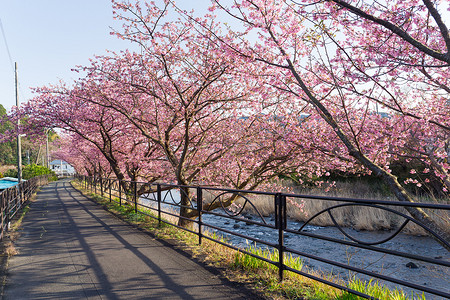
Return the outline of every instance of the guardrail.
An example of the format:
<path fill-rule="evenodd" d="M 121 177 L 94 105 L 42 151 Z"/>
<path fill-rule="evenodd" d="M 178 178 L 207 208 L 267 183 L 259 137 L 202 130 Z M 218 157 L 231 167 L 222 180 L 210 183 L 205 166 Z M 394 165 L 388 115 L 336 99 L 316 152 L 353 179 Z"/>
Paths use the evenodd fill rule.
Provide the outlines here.
<path fill-rule="evenodd" d="M 198 235 L 199 243 L 204 239 L 210 240 L 262 260 L 278 267 L 280 280 L 284 279 L 284 271 L 290 271 L 368 299 L 377 299 L 340 283 L 303 270 L 298 270 L 285 264 L 284 258 L 289 254 L 313 261 L 318 264 L 330 266 L 333 270 L 342 269 L 360 276 L 364 281 L 372 279 L 403 286 L 419 291 L 442 297 L 450 298 L 449 286 L 440 288 L 398 278 L 395 274 L 385 275 L 382 270 L 375 270 L 375 263 L 355 264 L 338 258 L 338 253 L 333 257 L 323 255 L 329 244 L 343 245 L 345 253 L 356 251 L 368 260 L 372 258 L 381 262 L 382 269 L 384 260 L 388 257 L 411 260 L 440 274 L 445 278 L 450 272 L 449 242 L 434 232 L 421 222 L 414 219 L 403 210 L 407 207 L 416 207 L 434 212 L 440 212 L 444 219 L 444 224 L 449 224 L 448 214 L 450 210 L 450 205 L 430 203 L 407 203 L 395 201 L 370 200 L 251 191 L 195 186 L 183 186 L 171 184 L 152 184 L 94 177 L 76 176 L 88 189 L 109 197 L 109 201 L 117 201 L 120 205 L 131 204 L 136 212 Z M 386 212 L 402 220 L 396 229 L 385 233 L 376 239 L 365 240 L 353 235 L 354 231 L 339 224 L 335 217 L 336 211 L 349 208 L 354 207 Z M 408 224 L 412 224 L 437 241 L 434 247 L 440 247 L 445 256 L 430 256 L 426 253 L 414 253 L 414 246 L 408 249 L 407 245 L 397 244 L 395 241 Z M 288 218 L 287 210 L 292 208 L 287 204 L 298 200 L 323 201 L 328 204 L 301 224 Z M 279 253 L 276 261 L 260 256 L 241 247 L 236 246 L 239 242 L 229 243 L 206 234 L 204 230 L 214 230 L 229 239 L 251 241 L 265 248 L 274 249 Z M 303 237 L 315 241 L 320 240 L 323 244 L 323 250 L 318 253 L 313 253 L 303 250 L 301 246 L 293 247 L 286 243 L 286 235 Z M 331 235 L 317 234 L 309 227 L 319 218 L 327 218 L 335 230 Z M 262 214 L 257 207 L 258 196 L 270 199 L 273 214 Z M 191 221 L 197 226 L 186 228 L 168 220 L 171 217 Z M 244 226 L 256 226 L 263 234 L 256 235 L 247 234 L 245 230 L 232 230 Z M 240 199 L 240 206 L 228 207 L 223 203 L 231 197 Z M 183 208 L 195 213 L 195 219 L 182 217 L 177 213 Z M 189 191 L 189 205 L 181 205 L 180 195 Z M 209 211 L 205 208 L 218 203 L 216 210 Z M 235 224 L 232 228 L 219 225 L 229 223 L 234 220 Z M 123 190 L 124 182 L 129 187 L 127 195 Z M 252 216 L 245 212 L 247 208 L 252 212 Z M 412 263 L 411 268 L 417 267 Z"/>
<path fill-rule="evenodd" d="M 36 191 L 38 187 L 43 185 L 48 184 L 49 175 L 41 175 L 22 182 L 14 186 L 7 188 L 0 192 L 0 211 L 1 225 L 0 240 L 2 240 L 6 231 L 9 227 L 10 221 L 23 206 L 27 202 L 29 201 L 31 197 Z"/>

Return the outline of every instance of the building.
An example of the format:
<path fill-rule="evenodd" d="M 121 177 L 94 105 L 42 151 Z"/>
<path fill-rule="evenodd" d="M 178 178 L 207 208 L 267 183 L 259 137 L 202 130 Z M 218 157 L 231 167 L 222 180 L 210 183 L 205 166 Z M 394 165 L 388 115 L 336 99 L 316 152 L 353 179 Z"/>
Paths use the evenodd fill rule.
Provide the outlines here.
<path fill-rule="evenodd" d="M 52 160 L 54 161 L 50 162 L 50 169 L 56 173 L 56 175 L 61 176 L 71 176 L 75 174 L 75 170 L 71 165 L 64 161 L 60 160 Z"/>

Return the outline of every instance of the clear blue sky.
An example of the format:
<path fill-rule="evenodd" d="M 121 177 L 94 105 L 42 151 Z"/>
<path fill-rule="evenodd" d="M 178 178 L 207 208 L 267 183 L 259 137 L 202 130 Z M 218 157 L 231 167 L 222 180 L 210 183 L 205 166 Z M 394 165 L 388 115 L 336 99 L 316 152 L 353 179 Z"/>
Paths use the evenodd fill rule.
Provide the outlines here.
<path fill-rule="evenodd" d="M 61 78 L 64 82 L 69 82 L 77 78 L 81 75 L 70 71 L 75 65 L 87 65 L 92 56 L 106 54 L 106 49 L 116 51 L 123 50 L 134 46 L 127 42 L 110 35 L 110 27 L 120 29 L 121 23 L 112 19 L 112 10 L 110 0 L 0 0 L 0 18 L 3 25 L 13 64 L 17 61 L 20 86 L 19 97 L 21 103 L 25 102 L 33 96 L 29 87 L 37 87 L 58 82 Z M 1 32 L 0 33 L 0 103 L 8 110 L 15 104 L 14 73 Z M 203 10 L 209 5 L 210 0 L 189 0 L 184 3 L 185 9 L 192 8 Z"/>
<path fill-rule="evenodd" d="M 79 75 L 70 71 L 74 66 L 88 64 L 88 59 L 97 54 L 104 54 L 106 49 L 117 50 L 125 48 L 130 44 L 109 35 L 109 26 L 114 26 L 111 5 L 109 0 L 15 0 L 0 0 L 0 17 L 6 37 L 13 63 L 17 61 L 20 86 L 19 98 L 22 103 L 32 97 L 29 87 L 37 87 L 52 83 L 56 83 L 61 79 L 68 82 L 72 79 L 77 79 Z M 0 48 L 0 103 L 8 109 L 15 105 L 14 82 L 14 71 L 9 58 L 3 37 L 1 35 Z"/>

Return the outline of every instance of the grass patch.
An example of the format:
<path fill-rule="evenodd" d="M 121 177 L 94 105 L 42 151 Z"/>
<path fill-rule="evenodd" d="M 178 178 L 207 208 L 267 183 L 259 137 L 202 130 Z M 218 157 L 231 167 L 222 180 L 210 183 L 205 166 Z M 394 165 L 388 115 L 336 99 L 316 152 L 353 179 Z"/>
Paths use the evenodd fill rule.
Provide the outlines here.
<path fill-rule="evenodd" d="M 202 245 L 198 245 L 198 236 L 192 233 L 180 230 L 175 227 L 163 222 L 159 223 L 157 219 L 150 217 L 155 215 L 151 209 L 140 210 L 143 213 L 136 213 L 133 206 L 131 206 L 124 201 L 119 206 L 119 199 L 115 198 L 110 201 L 108 196 L 103 197 L 83 188 L 83 186 L 76 181 L 71 182 L 77 189 L 108 210 L 126 221 L 141 228 L 149 231 L 158 238 L 166 240 L 177 240 L 178 247 L 184 250 L 188 250 L 193 256 L 207 264 L 217 268 L 231 281 L 242 283 L 270 299 L 304 299 L 325 300 L 332 299 L 339 300 L 364 299 L 357 296 L 295 273 L 287 271 L 284 272 L 284 279 L 281 283 L 278 279 L 278 266 L 259 259 L 245 253 L 231 249 L 220 244 L 203 238 Z M 417 299 L 425 300 L 425 295 L 408 297 L 402 290 L 391 290 L 375 281 L 362 281 L 355 278 L 347 283 L 335 277 L 316 271 L 309 270 L 305 267 L 301 258 L 288 255 L 284 256 L 284 263 L 291 268 L 309 273 L 315 276 L 336 282 L 351 289 L 370 295 L 379 299 L 392 299 L 396 300 Z M 261 249 L 249 243 L 245 251 L 277 263 L 279 257 L 278 250 Z M 223 237 L 213 232 L 202 232 L 211 238 L 225 242 Z"/>
<path fill-rule="evenodd" d="M 235 267 L 239 267 L 245 269 L 261 269 L 277 271 L 278 273 L 278 268 L 276 265 L 272 264 L 248 254 L 243 253 L 238 251 L 235 255 L 234 264 Z M 277 250 L 272 251 L 269 249 L 264 249 L 260 248 L 255 245 L 249 244 L 244 250 L 248 252 L 271 261 L 275 262 L 279 261 L 279 254 Z M 299 257 L 295 257 L 289 254 L 284 256 L 284 264 L 294 269 L 298 270 L 302 270 L 303 266 L 303 261 Z"/>
<path fill-rule="evenodd" d="M 404 291 L 396 289 L 391 290 L 386 287 L 380 285 L 377 281 L 372 281 L 366 282 L 355 278 L 347 286 L 352 289 L 372 296 L 379 299 L 405 300 L 410 299 L 425 300 L 424 294 L 413 296 L 409 297 Z M 352 294 L 345 292 L 340 296 L 336 299 L 342 300 L 363 299 Z"/>
<path fill-rule="evenodd" d="M 17 230 L 21 225 L 25 216 L 29 211 L 30 209 L 29 205 L 27 205 L 21 209 L 20 215 L 16 221 L 14 222 L 13 223 L 10 228 L 10 231 L 17 231 Z"/>

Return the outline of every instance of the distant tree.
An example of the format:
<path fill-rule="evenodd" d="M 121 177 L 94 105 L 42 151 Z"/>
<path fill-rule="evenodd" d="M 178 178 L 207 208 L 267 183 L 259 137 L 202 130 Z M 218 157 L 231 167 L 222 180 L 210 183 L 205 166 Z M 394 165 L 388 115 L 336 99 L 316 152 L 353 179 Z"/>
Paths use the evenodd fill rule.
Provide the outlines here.
<path fill-rule="evenodd" d="M 17 147 L 15 142 L 10 140 L 6 140 L 0 143 L 0 165 L 10 165 L 16 163 L 16 151 Z M 7 118 L 7 112 L 5 108 L 0 103 L 0 136 L 5 134 L 14 128 L 13 124 Z"/>

